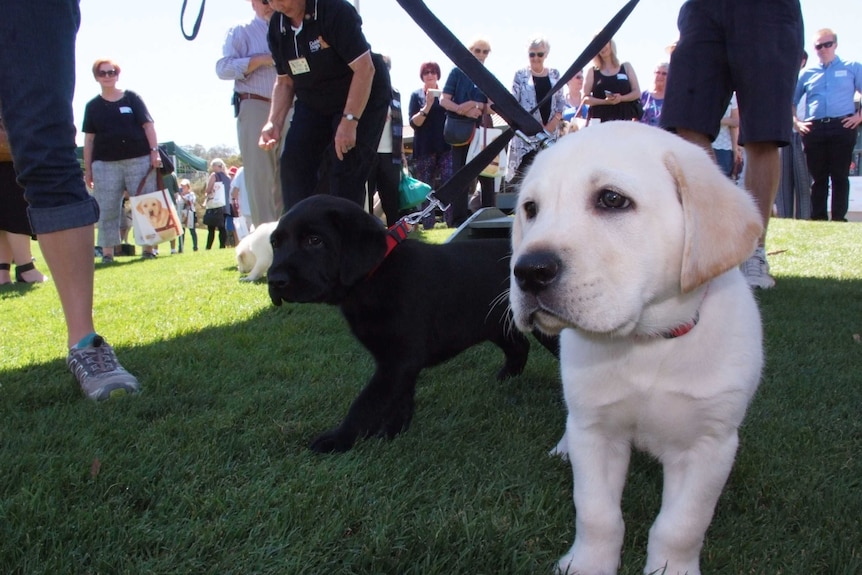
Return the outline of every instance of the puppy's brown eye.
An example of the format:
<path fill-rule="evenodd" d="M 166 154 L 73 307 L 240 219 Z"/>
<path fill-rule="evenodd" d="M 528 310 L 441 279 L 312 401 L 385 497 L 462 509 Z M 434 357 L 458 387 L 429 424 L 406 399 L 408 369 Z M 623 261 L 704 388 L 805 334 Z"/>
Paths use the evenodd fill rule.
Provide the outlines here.
<path fill-rule="evenodd" d="M 532 201 L 527 201 L 522 205 L 522 209 L 526 218 L 529 219 L 533 219 L 536 217 L 538 210 L 536 203 Z"/>
<path fill-rule="evenodd" d="M 322 240 L 319 236 L 315 235 L 308 235 L 303 238 L 303 242 L 304 247 L 316 247 L 322 244 Z"/>
<path fill-rule="evenodd" d="M 616 210 L 629 208 L 631 206 L 631 202 L 627 197 L 616 191 L 607 189 L 599 191 L 598 202 L 598 206 L 603 208 Z"/>

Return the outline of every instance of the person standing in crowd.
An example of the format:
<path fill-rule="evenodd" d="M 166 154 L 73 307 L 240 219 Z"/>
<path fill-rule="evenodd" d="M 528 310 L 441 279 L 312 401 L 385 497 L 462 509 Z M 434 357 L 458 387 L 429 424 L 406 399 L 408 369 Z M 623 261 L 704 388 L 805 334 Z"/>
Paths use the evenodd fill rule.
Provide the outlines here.
<path fill-rule="evenodd" d="M 121 244 L 120 229 L 124 191 L 135 194 L 143 178 L 148 179 L 141 193 L 156 191 L 156 169 L 161 165 L 154 122 L 140 95 L 130 90 L 120 90 L 116 85 L 121 73 L 119 63 L 109 59 L 97 59 L 92 66 L 93 76 L 101 87 L 101 94 L 86 104 L 83 120 L 84 144 L 84 180 L 92 189 L 100 210 L 97 244 L 102 250 L 102 263 L 114 263 L 114 247 Z M 143 259 L 154 259 L 153 246 L 143 246 Z"/>
<path fill-rule="evenodd" d="M 211 172 L 204 191 L 206 211 L 204 222 L 207 226 L 208 232 L 206 243 L 206 250 L 210 250 L 213 244 L 216 230 L 218 231 L 219 243 L 219 249 L 225 249 L 227 240 L 226 218 L 230 217 L 230 198 L 231 180 L 227 173 L 227 168 L 222 158 L 214 158 L 210 163 Z"/>
<path fill-rule="evenodd" d="M 80 20 L 80 8 L 77 0 L 58 0 L 48 9 L 34 3 L 21 1 L 4 3 L 0 27 L 0 38 L 16 38 L 14 43 L 0 42 L 0 67 L 3 77 L 0 87 L 0 114 L 4 119 L 19 179 L 25 190 L 29 218 L 57 290 L 66 323 L 66 363 L 89 400 L 104 400 L 138 392 L 140 388 L 138 380 L 121 366 L 112 348 L 102 336 L 95 333 L 93 317 L 94 269 L 93 263 L 94 235 L 93 225 L 99 218 L 98 202 L 88 194 L 77 158 L 72 105 L 75 80 L 75 42 Z M 20 329 L 28 329 L 28 322 L 22 322 Z"/>
<path fill-rule="evenodd" d="M 640 101 L 644 112 L 640 121 L 652 126 L 658 126 L 665 95 L 669 64 L 666 61 L 658 64 L 655 70 L 652 90 L 646 90 L 641 94 Z"/>
<path fill-rule="evenodd" d="M 523 108 L 529 111 L 535 109 L 538 102 L 544 98 L 560 80 L 560 73 L 557 69 L 545 67 L 545 63 L 550 51 L 549 41 L 541 36 L 531 40 L 527 47 L 529 66 L 519 70 L 515 73 L 511 90 L 514 97 Z M 538 150 L 535 145 L 528 144 L 525 140 L 515 136 L 509 144 L 507 181 L 518 183 L 523 177 L 526 170 L 532 162 Z M 557 90 L 553 96 L 533 113 L 534 118 L 539 121 L 550 136 L 547 141 L 552 142 L 556 141 L 566 105 L 566 100 L 563 90 Z"/>
<path fill-rule="evenodd" d="M 734 89 L 738 97 L 740 122 L 739 143 L 745 150 L 745 188 L 753 194 L 761 213 L 764 231 L 757 248 L 742 269 L 750 286 L 765 289 L 773 287 L 776 281 L 770 274 L 764 245 L 767 227 L 777 191 L 780 171 L 778 148 L 790 142 L 791 128 L 788 112 L 791 108 L 802 48 L 802 18 L 799 0 L 687 0 L 681 7 L 678 18 L 679 38 L 671 58 L 665 98 L 660 124 L 713 154 L 711 142 L 715 139 Z"/>
<path fill-rule="evenodd" d="M 11 264 L 15 263 L 15 281 L 21 283 L 41 283 L 47 279 L 36 267 L 31 254 L 30 243 L 33 232 L 27 214 L 27 203 L 24 197 L 24 191 L 16 181 L 17 176 L 11 158 L 6 131 L 0 116 L 0 204 L 3 208 L 0 212 L 0 285 L 12 284 Z"/>
<path fill-rule="evenodd" d="M 567 106 L 563 113 L 563 121 L 570 123 L 574 123 L 575 118 L 586 120 L 588 116 L 588 106 L 584 105 L 583 94 L 584 75 L 582 71 L 578 71 L 568 82 L 566 88 L 566 102 Z"/>
<path fill-rule="evenodd" d="M 260 145 L 271 151 L 284 134 L 288 112 L 293 109 L 293 118 L 285 138 L 280 167 L 284 206 L 287 210 L 304 198 L 316 193 L 326 193 L 351 200 L 361 206 L 365 205 L 366 185 L 391 101 L 391 89 L 388 71 L 379 56 L 372 53 L 363 33 L 361 19 L 353 6 L 344 0 L 270 0 L 270 5 L 277 11 L 270 20 L 268 39 L 276 67 L 277 75 L 269 117 L 260 134 Z"/>
<path fill-rule="evenodd" d="M 715 139 L 712 143 L 713 152 L 716 161 L 722 171 L 727 177 L 731 178 L 737 161 L 737 155 L 741 154 L 738 145 L 739 117 L 738 106 L 735 93 L 734 92 L 725 113 L 720 122 L 720 129 Z"/>
<path fill-rule="evenodd" d="M 433 189 L 437 189 L 453 175 L 453 164 L 451 147 L 444 141 L 443 132 L 446 114 L 440 103 L 441 91 L 438 84 L 441 77 L 441 71 L 437 62 L 423 62 L 419 70 L 423 86 L 411 94 L 409 105 L 409 120 L 414 132 L 412 160 L 414 177 L 430 185 Z M 434 213 L 430 213 L 423 220 L 423 229 L 434 229 L 436 219 Z M 422 204 L 423 209 L 427 208 L 429 201 Z"/>
<path fill-rule="evenodd" d="M 185 242 L 185 233 L 187 229 L 189 230 L 193 246 L 193 251 L 198 251 L 198 242 L 196 228 L 197 217 L 195 204 L 196 200 L 196 196 L 191 188 L 191 182 L 187 179 L 183 178 L 180 182 L 180 191 L 177 197 L 177 211 L 183 226 L 183 234 L 179 239 L 180 252 L 184 252 Z"/>
<path fill-rule="evenodd" d="M 584 83 L 585 102 L 589 107 L 589 121 L 598 120 L 602 122 L 616 120 L 640 120 L 642 115 L 636 102 L 640 99 L 641 93 L 636 75 L 630 63 L 619 61 L 615 42 L 611 39 L 600 51 L 593 60 L 593 67 L 588 68 Z"/>
<path fill-rule="evenodd" d="M 279 160 L 283 139 L 277 139 L 269 149 L 263 149 L 258 144 L 261 131 L 268 118 L 273 88 L 276 78 L 274 63 L 267 42 L 267 31 L 270 19 L 274 11 L 271 4 L 265 0 L 249 0 L 255 15 L 250 22 L 233 27 L 227 33 L 223 47 L 223 57 L 216 62 L 216 73 L 220 79 L 234 81 L 233 105 L 236 118 L 238 143 L 244 166 L 249 168 L 245 177 L 252 222 L 256 225 L 277 220 L 284 211 L 279 176 Z"/>
<path fill-rule="evenodd" d="M 490 112 L 488 98 L 463 71 L 456 67 L 450 72 L 443 89 L 440 105 L 447 111 L 447 115 L 455 117 L 460 116 L 473 119 L 478 127 L 486 112 Z M 449 226 L 457 228 L 469 218 L 470 214 L 468 200 L 476 186 L 474 181 L 458 191 L 445 215 Z M 484 64 L 491 50 L 490 43 L 486 38 L 476 38 L 469 45 L 469 49 L 476 58 Z M 465 166 L 469 147 L 465 145 L 452 147 L 453 169 L 456 172 Z M 483 198 L 487 196 L 493 197 L 493 179 L 480 177 Z"/>
<path fill-rule="evenodd" d="M 796 103 L 795 111 L 793 115 L 794 125 L 790 144 L 780 150 L 781 172 L 776 200 L 776 216 L 786 218 L 811 219 L 811 181 L 801 136 L 795 123 L 797 119 L 802 120 L 807 107 L 804 94 L 802 99 Z M 800 74 L 806 67 L 809 56 L 807 52 L 803 51 L 800 67 Z"/>
<path fill-rule="evenodd" d="M 828 220 L 827 203 L 830 180 L 832 189 L 831 212 L 832 221 L 845 222 L 849 204 L 849 171 L 856 139 L 856 129 L 862 122 L 862 110 L 856 110 L 854 101 L 855 93 L 862 93 L 862 63 L 850 61 L 846 62 L 836 55 L 838 44 L 837 34 L 828 27 L 817 31 L 813 45 L 820 63 L 805 70 L 798 79 L 793 97 L 794 125 L 802 136 L 808 168 L 812 179 L 811 190 L 811 220 Z M 805 110 L 800 110 L 803 120 L 796 119 L 797 112 L 796 107 L 804 94 L 806 99 Z"/>
<path fill-rule="evenodd" d="M 377 156 L 370 174 L 368 182 L 369 204 L 376 189 L 388 226 L 394 225 L 398 220 L 400 215 L 399 198 L 399 186 L 403 165 L 403 153 L 402 140 L 403 124 L 400 93 L 394 86 L 391 90 L 391 102 L 377 150 Z M 391 70 L 391 58 L 383 54 L 382 58 L 388 70 Z"/>

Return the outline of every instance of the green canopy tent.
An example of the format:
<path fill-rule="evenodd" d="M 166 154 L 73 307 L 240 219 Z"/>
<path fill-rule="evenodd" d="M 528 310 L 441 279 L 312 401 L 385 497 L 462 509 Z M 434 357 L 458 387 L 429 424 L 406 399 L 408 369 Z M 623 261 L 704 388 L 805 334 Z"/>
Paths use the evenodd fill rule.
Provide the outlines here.
<path fill-rule="evenodd" d="M 172 141 L 167 142 L 161 142 L 160 144 L 174 160 L 178 177 L 181 174 L 185 175 L 194 172 L 206 172 L 208 168 L 208 164 L 207 160 L 194 155 L 177 145 Z M 83 162 L 83 147 L 77 147 L 77 154 L 79 161 Z"/>

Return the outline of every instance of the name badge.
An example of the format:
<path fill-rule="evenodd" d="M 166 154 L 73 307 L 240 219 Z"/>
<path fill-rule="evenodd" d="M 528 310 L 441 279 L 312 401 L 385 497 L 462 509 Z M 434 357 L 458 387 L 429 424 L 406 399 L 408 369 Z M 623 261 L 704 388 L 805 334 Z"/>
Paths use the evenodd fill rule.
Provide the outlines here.
<path fill-rule="evenodd" d="M 292 73 L 295 75 L 303 74 L 311 71 L 306 58 L 302 57 L 288 61 Z"/>
<path fill-rule="evenodd" d="M 839 70 L 835 71 L 835 77 L 846 77 L 847 75 L 847 70 Z"/>
<path fill-rule="evenodd" d="M 617 75 L 617 79 L 622 80 L 628 80 L 628 78 L 627 74 L 623 73 L 618 73 Z"/>
<path fill-rule="evenodd" d="M 119 112 L 122 114 L 132 114 L 133 112 L 131 108 L 127 106 L 123 106 L 119 107 Z"/>

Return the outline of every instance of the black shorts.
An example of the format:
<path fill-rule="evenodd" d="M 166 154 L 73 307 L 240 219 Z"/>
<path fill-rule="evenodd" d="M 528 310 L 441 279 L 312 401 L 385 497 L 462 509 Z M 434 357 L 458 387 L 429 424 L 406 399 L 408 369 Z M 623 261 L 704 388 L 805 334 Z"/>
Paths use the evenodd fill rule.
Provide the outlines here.
<path fill-rule="evenodd" d="M 671 56 L 666 93 L 660 121 L 661 126 L 672 131 L 686 129 L 707 135 L 712 141 L 716 137 L 732 93 L 736 91 L 740 117 L 739 143 L 752 142 L 774 142 L 781 146 L 789 144 L 792 128 L 791 105 L 803 51 L 803 26 L 799 0 L 687 0 L 680 9 L 678 24 L 680 34 L 677 46 Z"/>

